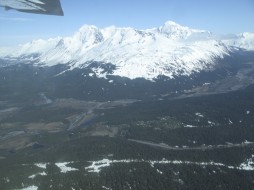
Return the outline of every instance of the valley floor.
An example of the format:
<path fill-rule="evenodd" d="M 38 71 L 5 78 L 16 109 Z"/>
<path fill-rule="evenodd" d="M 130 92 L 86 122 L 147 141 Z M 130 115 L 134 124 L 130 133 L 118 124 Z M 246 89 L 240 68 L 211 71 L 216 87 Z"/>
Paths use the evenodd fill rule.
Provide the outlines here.
<path fill-rule="evenodd" d="M 231 189 L 254 189 L 254 124 L 253 85 L 243 90 L 221 94 L 188 98 L 141 101 L 133 100 L 126 100 L 99 102 L 95 101 L 83 101 L 75 99 L 58 99 L 31 106 L 22 105 L 8 102 L 1 102 L 2 108 L 0 112 L 1 125 L 0 140 L 0 184 L 2 190 L 13 190 L 76 189 L 90 189 L 94 190 L 109 189 L 115 190 L 122 189 L 135 189 L 139 190 L 146 189 L 162 190 L 173 189 Z"/>

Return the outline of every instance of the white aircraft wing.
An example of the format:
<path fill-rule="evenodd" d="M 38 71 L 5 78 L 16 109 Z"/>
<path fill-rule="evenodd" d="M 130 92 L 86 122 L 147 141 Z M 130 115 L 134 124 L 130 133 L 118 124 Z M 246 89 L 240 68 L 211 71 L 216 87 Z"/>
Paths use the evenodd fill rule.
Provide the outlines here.
<path fill-rule="evenodd" d="M 14 9 L 18 11 L 29 13 L 41 14 L 54 15 L 62 16 L 64 15 L 63 12 L 61 5 L 60 0 L 0 0 L 0 6 L 5 8 L 7 10 Z"/>

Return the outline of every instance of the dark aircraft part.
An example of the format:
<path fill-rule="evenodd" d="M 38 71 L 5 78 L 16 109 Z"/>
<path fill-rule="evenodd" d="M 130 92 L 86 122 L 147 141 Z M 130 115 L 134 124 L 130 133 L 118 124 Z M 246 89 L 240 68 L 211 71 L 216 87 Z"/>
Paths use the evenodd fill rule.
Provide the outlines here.
<path fill-rule="evenodd" d="M 0 0 L 0 6 L 4 7 L 6 11 L 7 10 L 14 9 L 21 12 L 31 13 L 38 14 L 55 15 L 59 16 L 63 16 L 64 14 L 61 5 L 60 0 Z"/>

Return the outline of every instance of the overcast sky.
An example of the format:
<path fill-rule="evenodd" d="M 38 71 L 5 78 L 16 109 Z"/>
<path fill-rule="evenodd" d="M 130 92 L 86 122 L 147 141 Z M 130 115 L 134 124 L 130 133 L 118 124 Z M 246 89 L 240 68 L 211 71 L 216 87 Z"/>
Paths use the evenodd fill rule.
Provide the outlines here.
<path fill-rule="evenodd" d="M 0 46 L 8 46 L 28 42 L 34 39 L 45 39 L 58 36 L 70 36 L 84 24 L 94 25 L 101 28 L 113 25 L 120 27 L 133 27 L 139 29 L 144 29 L 162 26 L 166 21 L 170 20 L 182 25 L 192 28 L 208 30 L 220 34 L 250 32 L 254 33 L 254 0 L 89 0 L 61 0 L 65 15 L 64 17 L 41 15 L 22 13 L 15 11 L 6 11 L 0 7 Z"/>

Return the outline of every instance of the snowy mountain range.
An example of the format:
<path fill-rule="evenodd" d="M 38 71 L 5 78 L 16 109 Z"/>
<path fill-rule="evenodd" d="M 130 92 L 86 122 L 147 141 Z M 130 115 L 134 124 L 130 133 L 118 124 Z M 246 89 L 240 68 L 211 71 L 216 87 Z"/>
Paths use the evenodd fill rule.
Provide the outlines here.
<path fill-rule="evenodd" d="M 70 70 L 77 68 L 83 68 L 87 67 L 93 62 L 98 62 L 102 64 L 112 63 L 115 67 L 112 73 L 107 73 L 102 67 L 92 68 L 97 77 L 106 77 L 106 75 L 112 75 L 130 78 L 130 79 L 141 78 L 152 80 L 160 75 L 163 75 L 171 78 L 181 75 L 189 75 L 195 72 L 199 72 L 204 70 L 213 69 L 219 60 L 231 55 L 231 53 L 240 49 L 254 50 L 254 34 L 250 33 L 245 33 L 237 35 L 217 36 L 208 31 L 193 29 L 183 26 L 169 20 L 161 27 L 143 30 L 139 30 L 131 28 L 118 28 L 113 26 L 102 29 L 92 26 L 85 25 L 78 30 L 73 36 L 67 37 L 61 37 L 45 40 L 38 40 L 13 48 L 0 48 L 0 58 L 26 61 L 35 65 L 46 66 L 53 66 L 59 64 L 64 64 L 68 65 Z"/>

